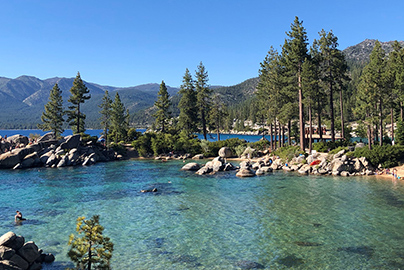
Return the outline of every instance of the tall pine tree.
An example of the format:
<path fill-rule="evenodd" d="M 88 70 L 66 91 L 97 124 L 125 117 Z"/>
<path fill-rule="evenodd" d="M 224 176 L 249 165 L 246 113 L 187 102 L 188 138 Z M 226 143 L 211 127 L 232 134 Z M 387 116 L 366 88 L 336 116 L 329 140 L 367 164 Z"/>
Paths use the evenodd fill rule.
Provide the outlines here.
<path fill-rule="evenodd" d="M 288 37 L 285 41 L 284 45 L 282 49 L 282 58 L 284 62 L 284 65 L 287 71 L 288 80 L 288 84 L 294 88 L 298 96 L 299 114 L 300 143 L 301 150 L 305 151 L 305 136 L 304 138 L 305 130 L 304 114 L 303 105 L 302 75 L 302 67 L 303 63 L 307 57 L 307 48 L 308 42 L 307 33 L 305 29 L 302 24 L 303 22 L 299 20 L 297 16 L 296 16 L 294 21 L 291 25 L 291 30 L 286 33 Z"/>
<path fill-rule="evenodd" d="M 208 73 L 201 61 L 197 68 L 196 75 L 195 87 L 197 98 L 197 103 L 199 118 L 201 123 L 203 135 L 205 140 L 207 140 L 207 118 L 211 105 L 211 97 L 212 91 L 208 85 Z"/>
<path fill-rule="evenodd" d="M 160 84 L 160 89 L 159 89 L 157 101 L 153 104 L 158 108 L 156 112 L 153 116 L 155 117 L 157 126 L 161 127 L 161 132 L 163 133 L 165 132 L 167 123 L 171 116 L 169 109 L 171 105 L 171 102 L 169 98 L 169 94 L 167 90 L 167 88 L 164 81 Z"/>
<path fill-rule="evenodd" d="M 197 100 L 196 93 L 194 89 L 194 83 L 191 75 L 188 69 L 186 69 L 185 74 L 183 78 L 183 83 L 180 88 L 179 94 L 182 95 L 178 106 L 180 110 L 179 119 L 179 127 L 187 132 L 188 135 L 192 133 L 197 131 L 197 108 L 196 110 Z"/>
<path fill-rule="evenodd" d="M 64 131 L 63 127 L 64 121 L 63 117 L 65 113 L 64 112 L 63 107 L 62 92 L 56 83 L 51 91 L 50 90 L 49 100 L 44 109 L 45 109 L 41 116 L 41 120 L 44 124 L 38 124 L 38 128 L 39 128 L 45 131 L 53 131 L 55 138 L 59 137 Z"/>
<path fill-rule="evenodd" d="M 115 96 L 114 100 L 111 106 L 111 126 L 110 133 L 115 143 L 117 143 L 121 141 L 125 141 L 127 139 L 127 135 L 129 128 L 129 112 L 126 110 L 124 105 L 121 100 L 118 91 Z"/>
<path fill-rule="evenodd" d="M 108 136 L 111 120 L 112 101 L 107 90 L 105 93 L 103 97 L 102 102 L 99 106 L 101 110 L 100 112 L 101 116 L 100 121 L 101 119 L 101 125 L 103 128 L 103 134 L 105 138 L 106 142 L 106 146 L 108 147 L 109 143 Z"/>
<path fill-rule="evenodd" d="M 69 109 L 67 112 L 69 125 L 72 129 L 74 134 L 81 133 L 85 131 L 85 124 L 84 119 L 85 121 L 86 115 L 81 112 L 81 104 L 87 100 L 91 98 L 91 95 L 86 95 L 89 94 L 89 89 L 85 85 L 80 76 L 79 71 L 73 83 L 73 87 L 70 89 L 71 95 L 68 100 L 72 105 L 68 107 Z"/>

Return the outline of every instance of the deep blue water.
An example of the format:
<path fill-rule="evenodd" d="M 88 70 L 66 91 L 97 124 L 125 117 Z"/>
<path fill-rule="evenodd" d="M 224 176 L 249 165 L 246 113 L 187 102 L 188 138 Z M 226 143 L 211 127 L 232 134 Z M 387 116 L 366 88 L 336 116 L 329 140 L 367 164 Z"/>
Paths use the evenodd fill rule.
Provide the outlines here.
<path fill-rule="evenodd" d="M 17 134 L 20 134 L 29 137 L 31 133 L 32 134 L 34 135 L 36 134 L 43 135 L 48 133 L 38 129 L 28 130 L 1 130 L 0 128 L 0 135 L 4 137 L 5 135 L 10 136 Z M 227 134 L 221 134 L 220 137 L 221 140 L 225 140 L 231 138 L 237 138 L 244 139 L 249 142 L 255 142 L 261 139 L 263 137 L 260 135 L 249 135 Z M 102 130 L 100 129 L 88 129 L 85 133 L 90 135 L 93 136 L 101 136 Z M 216 141 L 217 139 L 217 134 L 209 134 L 208 139 L 208 141 Z M 71 135 L 72 135 L 72 130 L 66 130 L 62 135 L 64 136 Z M 197 135 L 199 139 L 203 139 L 203 135 L 201 134 L 197 134 Z M 137 129 L 138 131 L 143 132 L 146 130 L 144 129 Z M 265 137 L 268 139 L 271 137 L 267 136 Z"/>
<path fill-rule="evenodd" d="M 112 262 L 113 269 L 240 269 L 248 261 L 259 263 L 269 269 L 404 269 L 404 183 L 387 180 L 381 180 L 374 177 L 337 177 L 303 176 L 293 173 L 276 172 L 269 175 L 245 179 L 235 178 L 235 172 L 218 173 L 210 176 L 198 176 L 193 173 L 181 171 L 183 163 L 179 161 L 164 162 L 141 160 L 130 160 L 117 162 L 103 163 L 88 167 L 81 167 L 17 170 L 4 170 L 0 172 L 0 234 L 11 231 L 24 236 L 27 241 L 32 240 L 41 248 L 56 255 L 56 263 L 43 269 L 64 269 L 69 263 L 67 256 L 69 235 L 75 232 L 75 220 L 80 216 L 100 215 L 105 235 L 110 237 L 115 245 Z M 18 227 L 13 220 L 16 210 L 20 210 L 28 220 Z M 158 193 L 141 193 L 140 189 L 158 188 Z"/>

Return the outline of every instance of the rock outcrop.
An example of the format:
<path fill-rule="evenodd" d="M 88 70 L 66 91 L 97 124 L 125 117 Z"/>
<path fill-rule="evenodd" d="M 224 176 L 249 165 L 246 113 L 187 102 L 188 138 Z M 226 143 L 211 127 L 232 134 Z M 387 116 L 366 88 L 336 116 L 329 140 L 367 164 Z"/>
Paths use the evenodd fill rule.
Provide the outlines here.
<path fill-rule="evenodd" d="M 18 236 L 13 232 L 8 232 L 0 237 L 0 269 L 9 270 L 37 270 L 42 269 L 42 263 L 52 263 L 55 259 L 54 255 L 50 254 L 44 254 L 42 250 L 38 248 L 36 244 L 32 241 L 25 242 L 24 237 Z"/>
<path fill-rule="evenodd" d="M 34 143 L 29 144 L 27 137 L 20 135 L 11 136 L 6 140 L 2 139 L 0 142 L 0 169 L 5 169 L 9 168 L 20 169 L 35 167 L 60 167 L 81 165 L 86 166 L 101 162 L 113 160 L 117 159 L 118 154 L 111 150 L 107 150 L 100 144 L 84 144 L 81 139 L 80 135 L 67 136 L 60 140 L 55 140 L 52 133 L 47 133 Z"/>

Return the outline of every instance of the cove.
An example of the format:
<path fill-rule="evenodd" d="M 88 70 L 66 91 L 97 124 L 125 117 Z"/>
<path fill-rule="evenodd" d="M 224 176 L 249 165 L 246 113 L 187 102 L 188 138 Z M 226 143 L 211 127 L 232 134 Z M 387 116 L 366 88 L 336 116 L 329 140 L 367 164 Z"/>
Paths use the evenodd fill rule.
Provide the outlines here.
<path fill-rule="evenodd" d="M 66 254 L 69 234 L 75 233 L 75 223 L 78 216 L 100 215 L 100 222 L 105 228 L 105 235 L 110 237 L 115 246 L 112 261 L 113 269 L 345 269 L 395 269 L 404 267 L 404 185 L 401 181 L 394 182 L 373 177 L 341 177 L 306 175 L 277 171 L 271 174 L 247 179 L 236 178 L 234 171 L 205 176 L 179 170 L 183 165 L 182 161 L 129 160 L 116 162 L 102 163 L 90 167 L 46 168 L 13 171 L 3 170 L 0 175 L 0 234 L 11 231 L 37 243 L 40 247 L 56 256 L 56 261 L 43 269 L 63 269 L 71 264 Z M 28 220 L 20 226 L 13 224 L 15 210 L 20 210 Z M 143 193 L 139 190 L 157 188 L 158 192 Z"/>

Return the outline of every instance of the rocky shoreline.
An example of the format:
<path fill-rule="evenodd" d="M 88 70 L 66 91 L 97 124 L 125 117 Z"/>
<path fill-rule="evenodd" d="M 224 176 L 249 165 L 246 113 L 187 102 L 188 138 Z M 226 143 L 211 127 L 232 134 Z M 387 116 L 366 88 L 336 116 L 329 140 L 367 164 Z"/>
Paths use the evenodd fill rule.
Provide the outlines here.
<path fill-rule="evenodd" d="M 84 143 L 80 135 L 71 135 L 56 141 L 54 134 L 50 132 L 37 139 L 35 142 L 31 142 L 26 136 L 20 135 L 16 135 L 5 138 L 1 138 L 0 143 L 0 169 L 20 169 L 36 167 L 55 167 L 76 166 L 80 165 L 85 166 L 94 164 L 97 162 L 103 162 L 123 158 L 112 150 L 108 150 L 101 144 L 90 141 Z"/>
<path fill-rule="evenodd" d="M 345 149 L 333 155 L 321 153 L 316 153 L 307 156 L 301 155 L 289 161 L 284 161 L 278 157 L 267 154 L 258 159 L 252 160 L 248 159 L 241 162 L 239 168 L 229 163 L 225 159 L 231 156 L 230 150 L 225 147 L 219 150 L 219 156 L 208 162 L 203 166 L 195 162 L 189 163 L 182 167 L 182 170 L 196 171 L 199 175 L 211 174 L 222 171 L 237 170 L 236 176 L 241 177 L 251 177 L 270 173 L 276 170 L 295 171 L 301 174 L 328 175 L 349 177 L 347 176 L 375 175 L 377 170 L 365 157 L 357 158 L 352 158 L 347 155 Z"/>

